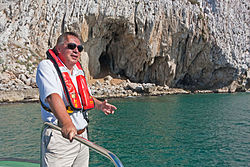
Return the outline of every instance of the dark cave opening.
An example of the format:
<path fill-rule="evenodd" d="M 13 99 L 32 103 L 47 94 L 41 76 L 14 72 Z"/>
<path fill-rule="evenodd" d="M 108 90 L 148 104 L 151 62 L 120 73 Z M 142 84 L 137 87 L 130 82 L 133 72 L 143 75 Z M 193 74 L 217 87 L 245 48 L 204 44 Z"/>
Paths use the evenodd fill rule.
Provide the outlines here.
<path fill-rule="evenodd" d="M 103 78 L 108 75 L 112 76 L 113 78 L 122 79 L 127 79 L 126 74 L 125 76 L 125 72 L 122 68 L 118 73 L 113 73 L 115 72 L 111 69 L 115 68 L 112 66 L 114 62 L 111 61 L 113 60 L 109 57 L 111 56 L 106 53 L 108 52 L 102 52 L 101 56 L 99 58 L 100 68 L 100 72 L 95 78 L 95 79 L 102 78 Z"/>
<path fill-rule="evenodd" d="M 111 72 L 110 65 L 110 61 L 111 61 L 109 56 L 106 52 L 102 52 L 101 56 L 99 57 L 100 69 L 100 73 L 98 74 L 98 78 L 100 78 L 104 77 L 108 75 L 109 75 L 113 74 Z"/>

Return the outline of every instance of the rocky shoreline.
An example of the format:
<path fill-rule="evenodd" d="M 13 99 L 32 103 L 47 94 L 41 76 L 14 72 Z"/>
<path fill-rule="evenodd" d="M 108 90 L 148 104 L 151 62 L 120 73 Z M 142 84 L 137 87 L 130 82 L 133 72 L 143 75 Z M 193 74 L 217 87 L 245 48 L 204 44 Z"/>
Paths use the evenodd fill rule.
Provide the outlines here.
<path fill-rule="evenodd" d="M 197 90 L 193 91 L 176 88 L 170 88 L 167 86 L 161 86 L 150 83 L 134 83 L 127 80 L 119 80 L 119 82 L 115 81 L 111 76 L 107 76 L 101 80 L 96 80 L 90 84 L 90 88 L 94 97 L 102 99 L 107 98 L 119 98 L 137 96 L 158 96 L 165 95 L 180 94 L 203 93 L 232 93 L 234 92 L 227 88 L 218 89 L 214 90 Z M 39 93 L 38 88 L 27 88 L 29 89 L 17 90 L 4 90 L 0 91 L 0 104 L 6 103 L 27 102 L 39 102 Z"/>

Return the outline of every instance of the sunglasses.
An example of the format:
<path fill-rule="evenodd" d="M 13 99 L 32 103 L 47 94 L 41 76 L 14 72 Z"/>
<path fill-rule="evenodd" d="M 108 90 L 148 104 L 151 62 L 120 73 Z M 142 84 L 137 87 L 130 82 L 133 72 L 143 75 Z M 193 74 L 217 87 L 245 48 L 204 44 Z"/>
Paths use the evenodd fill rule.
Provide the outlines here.
<path fill-rule="evenodd" d="M 82 52 L 83 50 L 83 46 L 81 45 L 77 45 L 74 43 L 68 43 L 67 46 L 67 48 L 73 50 L 77 47 L 79 52 Z"/>

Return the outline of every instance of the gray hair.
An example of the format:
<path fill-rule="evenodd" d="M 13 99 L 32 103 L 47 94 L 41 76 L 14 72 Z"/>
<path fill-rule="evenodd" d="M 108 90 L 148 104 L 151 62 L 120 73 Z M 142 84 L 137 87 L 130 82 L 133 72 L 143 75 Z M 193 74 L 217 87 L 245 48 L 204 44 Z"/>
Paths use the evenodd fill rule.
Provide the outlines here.
<path fill-rule="evenodd" d="M 73 32 L 65 32 L 58 37 L 56 45 L 63 44 L 65 40 L 66 40 L 68 36 L 73 36 L 79 39 L 81 44 L 82 44 L 82 42 L 81 38 L 78 36 L 79 35 Z"/>

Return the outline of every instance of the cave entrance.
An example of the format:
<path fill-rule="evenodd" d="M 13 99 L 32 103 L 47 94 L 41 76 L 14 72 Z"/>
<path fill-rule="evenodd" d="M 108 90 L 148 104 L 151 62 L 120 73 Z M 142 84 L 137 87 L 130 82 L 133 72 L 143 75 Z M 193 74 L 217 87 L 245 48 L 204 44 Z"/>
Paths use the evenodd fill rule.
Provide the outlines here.
<path fill-rule="evenodd" d="M 98 78 L 100 78 L 104 77 L 108 75 L 112 75 L 112 73 L 110 67 L 110 60 L 111 62 L 109 55 L 105 52 L 103 52 L 99 58 L 100 68 L 100 73 L 98 74 Z"/>
<path fill-rule="evenodd" d="M 109 75 L 113 78 L 116 79 L 120 79 L 122 80 L 127 79 L 126 74 L 125 76 L 125 72 L 124 70 L 120 70 L 118 73 L 114 73 L 113 68 L 113 64 L 112 59 L 111 59 L 109 54 L 106 53 L 108 52 L 102 52 L 101 56 L 99 58 L 100 67 L 100 71 L 98 75 L 93 79 L 100 79 L 105 77 Z"/>

